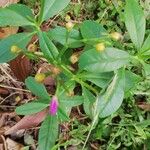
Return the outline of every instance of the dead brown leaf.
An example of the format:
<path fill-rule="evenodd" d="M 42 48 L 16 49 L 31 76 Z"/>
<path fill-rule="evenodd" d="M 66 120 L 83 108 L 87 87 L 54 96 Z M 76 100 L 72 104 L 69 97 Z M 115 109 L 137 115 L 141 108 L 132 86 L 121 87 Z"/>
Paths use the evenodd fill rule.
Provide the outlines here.
<path fill-rule="evenodd" d="M 16 3 L 20 1 L 18 0 L 0 0 L 0 7 L 5 7 L 13 3 Z"/>
<path fill-rule="evenodd" d="M 10 65 L 10 67 L 12 71 L 16 77 L 19 81 L 23 81 L 27 78 L 31 71 L 31 66 L 32 68 L 30 61 L 27 57 L 23 56 L 18 56 L 17 58 L 13 60 L 9 63 Z"/>
<path fill-rule="evenodd" d="M 6 27 L 4 28 L 0 28 L 0 39 L 6 38 L 7 37 L 13 34 L 16 34 L 18 30 L 18 27 Z"/>
<path fill-rule="evenodd" d="M 7 138 L 6 141 L 7 149 L 10 150 L 19 150 L 24 147 L 24 146 L 19 143 L 16 142 L 9 138 Z"/>
<path fill-rule="evenodd" d="M 0 39 L 8 37 L 9 35 L 17 33 L 18 29 L 18 27 L 3 27 L 5 28 L 0 28 Z M 19 0 L 0 0 L 0 7 L 5 7 L 11 4 L 19 2 Z"/>
<path fill-rule="evenodd" d="M 5 135 L 11 134 L 17 131 L 18 130 L 23 129 L 27 129 L 38 126 L 44 119 L 46 117 L 47 113 L 47 109 L 44 110 L 38 113 L 31 115 L 26 116 L 21 119 L 18 123 L 5 132 Z"/>
<path fill-rule="evenodd" d="M 9 91 L 5 88 L 1 88 L 0 86 L 0 95 L 8 95 L 9 93 Z"/>

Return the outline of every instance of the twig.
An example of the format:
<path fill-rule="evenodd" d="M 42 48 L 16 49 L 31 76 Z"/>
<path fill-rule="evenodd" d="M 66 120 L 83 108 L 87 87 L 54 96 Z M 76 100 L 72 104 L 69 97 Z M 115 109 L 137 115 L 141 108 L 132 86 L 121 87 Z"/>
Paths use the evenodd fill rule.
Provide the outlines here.
<path fill-rule="evenodd" d="M 13 79 L 11 75 L 9 75 L 5 69 L 4 69 L 2 65 L 0 65 L 0 68 L 2 71 L 3 72 L 7 75 L 5 76 L 9 76 L 7 77 L 13 81 L 13 82 L 17 82 L 17 81 Z"/>
<path fill-rule="evenodd" d="M 11 94 L 4 99 L 0 102 L 0 105 L 7 99 L 12 96 L 16 94 L 19 94 L 19 92 L 15 92 Z"/>
<path fill-rule="evenodd" d="M 0 87 L 11 89 L 21 91 L 31 93 L 31 91 L 22 89 L 9 86 L 4 85 L 0 85 Z"/>

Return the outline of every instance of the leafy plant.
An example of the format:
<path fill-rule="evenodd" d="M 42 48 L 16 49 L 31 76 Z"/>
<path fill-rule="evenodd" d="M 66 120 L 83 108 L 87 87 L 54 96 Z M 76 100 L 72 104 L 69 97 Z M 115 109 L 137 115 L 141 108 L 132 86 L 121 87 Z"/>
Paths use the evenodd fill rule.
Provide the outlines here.
<path fill-rule="evenodd" d="M 18 4 L 11 5 L 5 8 L 0 8 L 0 26 L 19 26 L 29 28 L 29 32 L 25 33 L 18 33 L 0 41 L 0 63 L 8 62 L 21 54 L 33 59 L 45 59 L 54 68 L 43 75 L 39 75 L 38 78 L 28 77 L 25 82 L 28 89 L 37 96 L 37 99 L 30 103 L 21 106 L 16 109 L 16 112 L 21 115 L 27 115 L 36 113 L 46 109 L 48 110 L 47 116 L 41 126 L 39 133 L 39 150 L 47 150 L 52 149 L 58 137 L 59 129 L 59 124 L 69 120 L 69 115 L 71 108 L 83 104 L 84 110 L 92 121 L 89 132 L 82 149 L 84 149 L 92 131 L 98 123 L 100 119 L 113 115 L 120 108 L 127 93 L 131 94 L 136 85 L 141 79 L 138 75 L 142 76 L 142 80 L 147 79 L 150 74 L 149 56 L 150 52 L 150 35 L 145 40 L 146 24 L 146 20 L 142 9 L 137 0 L 126 0 L 125 12 L 124 19 L 126 27 L 130 37 L 129 44 L 130 42 L 135 53 L 133 54 L 130 49 L 125 50 L 122 45 L 122 49 L 114 47 L 121 37 L 119 33 L 113 33 L 109 34 L 104 27 L 95 21 L 87 20 L 80 24 L 74 27 L 71 21 L 67 22 L 66 27 L 61 27 L 59 26 L 46 32 L 42 31 L 41 27 L 42 23 L 55 15 L 65 8 L 69 4 L 70 0 L 41 0 L 41 7 L 39 15 L 35 17 L 32 13 L 31 9 L 24 5 Z M 50 74 L 57 82 L 55 94 L 56 95 L 50 96 L 41 81 Z M 40 50 L 42 55 L 32 52 L 27 49 L 27 45 L 31 39 L 33 35 L 37 35 L 39 40 Z M 70 94 L 76 87 L 77 82 L 80 86 L 81 93 Z M 138 68 L 141 64 L 142 72 L 135 76 L 134 68 Z M 139 122 L 136 122 L 135 127 L 140 136 L 144 131 L 136 125 Z M 79 62 L 78 69 L 72 68 L 72 64 Z M 83 51 L 74 52 L 74 48 L 83 48 Z M 145 135 L 143 139 L 148 139 Z M 14 19 L 12 20 L 12 15 Z"/>

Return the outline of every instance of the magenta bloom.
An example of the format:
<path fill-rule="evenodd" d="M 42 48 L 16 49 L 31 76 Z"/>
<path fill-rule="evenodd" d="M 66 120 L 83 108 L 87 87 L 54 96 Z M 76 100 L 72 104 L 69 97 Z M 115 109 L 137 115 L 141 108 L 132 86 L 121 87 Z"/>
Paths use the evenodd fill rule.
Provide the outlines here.
<path fill-rule="evenodd" d="M 56 96 L 53 96 L 51 102 L 50 103 L 49 110 L 49 114 L 53 116 L 56 115 L 58 108 L 58 100 Z"/>

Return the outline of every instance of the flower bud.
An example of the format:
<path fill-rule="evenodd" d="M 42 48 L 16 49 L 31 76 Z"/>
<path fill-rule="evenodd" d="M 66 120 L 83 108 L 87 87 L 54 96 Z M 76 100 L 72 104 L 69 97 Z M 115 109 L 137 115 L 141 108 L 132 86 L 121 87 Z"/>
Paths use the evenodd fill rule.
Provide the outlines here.
<path fill-rule="evenodd" d="M 44 81 L 45 77 L 46 77 L 44 73 L 39 73 L 35 75 L 35 81 L 39 83 L 42 83 Z"/>
<path fill-rule="evenodd" d="M 18 46 L 14 45 L 12 46 L 11 47 L 11 52 L 16 54 L 20 52 L 21 50 Z"/>
<path fill-rule="evenodd" d="M 57 67 L 52 67 L 51 70 L 54 75 L 59 75 L 61 72 L 61 70 Z"/>
<path fill-rule="evenodd" d="M 121 34 L 117 32 L 114 32 L 110 34 L 110 37 L 115 40 L 116 40 L 116 41 L 121 39 L 122 37 L 122 35 Z"/>
<path fill-rule="evenodd" d="M 69 22 L 71 18 L 70 17 L 69 15 L 66 15 L 65 20 L 67 22 Z"/>
<path fill-rule="evenodd" d="M 58 108 L 58 104 L 59 106 L 58 102 L 58 98 L 55 96 L 53 96 L 50 103 L 49 110 L 49 114 L 53 116 L 56 115 Z"/>
<path fill-rule="evenodd" d="M 96 50 L 99 52 L 101 52 L 105 50 L 105 44 L 103 43 L 98 43 L 96 46 Z"/>
<path fill-rule="evenodd" d="M 74 26 L 74 24 L 70 21 L 66 23 L 66 29 L 69 31 L 71 31 Z"/>
<path fill-rule="evenodd" d="M 37 45 L 33 44 L 29 44 L 28 49 L 28 51 L 33 52 L 37 51 Z"/>

